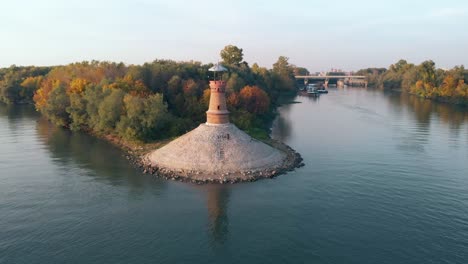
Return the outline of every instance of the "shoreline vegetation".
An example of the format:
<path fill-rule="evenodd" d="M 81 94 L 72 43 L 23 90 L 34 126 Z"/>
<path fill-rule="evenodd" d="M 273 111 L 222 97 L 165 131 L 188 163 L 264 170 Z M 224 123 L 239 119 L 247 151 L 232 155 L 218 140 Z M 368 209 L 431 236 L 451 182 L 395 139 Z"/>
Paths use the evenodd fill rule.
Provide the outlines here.
<path fill-rule="evenodd" d="M 149 150 L 154 150 L 205 122 L 210 94 L 208 80 L 213 77 L 208 70 L 214 64 L 204 64 L 195 61 L 179 62 L 168 60 L 157 60 L 141 65 L 126 65 L 122 63 L 93 61 L 86 61 L 51 67 L 16 66 L 0 69 L 0 100 L 8 104 L 34 104 L 35 108 L 53 124 L 75 131 L 82 131 L 97 137 L 102 138 L 121 148 L 128 153 L 127 158 L 140 166 L 139 158 Z M 223 65 L 229 70 L 220 77 L 227 82 L 226 93 L 227 105 L 232 123 L 255 138 L 271 144 L 283 144 L 272 140 L 269 136 L 270 126 L 275 116 L 281 95 L 294 93 L 296 89 L 295 74 L 306 72 L 305 68 L 290 64 L 287 57 L 280 56 L 271 69 L 264 68 L 255 63 L 251 66 L 243 60 L 243 49 L 228 44 L 220 53 Z M 290 148 L 283 147 L 288 156 L 292 155 L 296 157 L 290 166 L 298 167 L 301 163 L 300 155 Z"/>
<path fill-rule="evenodd" d="M 463 65 L 455 67 L 451 69 L 441 69 L 435 67 L 435 63 L 431 60 L 425 61 L 418 65 L 409 63 L 405 60 L 399 60 L 397 63 L 390 65 L 388 69 L 384 68 L 369 68 L 360 70 L 355 73 L 358 75 L 363 75 L 367 76 L 369 86 L 381 89 L 408 93 L 416 96 L 440 102 L 453 104 L 468 107 L 468 72 Z"/>

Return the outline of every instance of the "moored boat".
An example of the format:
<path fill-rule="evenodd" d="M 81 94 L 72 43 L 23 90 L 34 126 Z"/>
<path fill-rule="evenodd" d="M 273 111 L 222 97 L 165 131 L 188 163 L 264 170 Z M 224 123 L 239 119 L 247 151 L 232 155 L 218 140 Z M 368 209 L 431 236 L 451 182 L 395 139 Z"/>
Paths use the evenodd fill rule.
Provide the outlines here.
<path fill-rule="evenodd" d="M 317 89 L 317 92 L 321 94 L 323 93 L 327 94 L 328 92 L 328 90 L 321 88 L 323 89 Z"/>
<path fill-rule="evenodd" d="M 317 86 L 314 84 L 309 84 L 307 87 L 307 94 L 314 96 L 318 96 L 319 94 L 318 89 L 317 91 Z"/>

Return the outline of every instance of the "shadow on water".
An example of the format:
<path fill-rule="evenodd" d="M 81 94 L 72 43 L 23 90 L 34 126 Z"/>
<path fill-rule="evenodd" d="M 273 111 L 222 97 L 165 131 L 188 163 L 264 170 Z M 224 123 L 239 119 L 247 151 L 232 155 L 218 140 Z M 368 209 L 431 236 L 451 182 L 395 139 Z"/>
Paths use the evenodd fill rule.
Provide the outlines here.
<path fill-rule="evenodd" d="M 75 167 L 86 170 L 78 173 L 93 177 L 97 180 L 113 185 L 127 185 L 131 187 L 130 191 L 136 194 L 144 192 L 146 187 L 151 186 L 151 190 L 158 192 L 166 186 L 165 181 L 143 174 L 128 161 L 124 156 L 124 152 L 115 146 L 105 141 L 84 133 L 74 132 L 55 126 L 45 119 L 41 117 L 36 121 L 36 129 L 38 137 L 43 144 L 49 151 L 53 162 L 68 169 Z"/>
<path fill-rule="evenodd" d="M 230 187 L 225 185 L 211 184 L 207 185 L 197 186 L 198 189 L 205 193 L 206 197 L 206 202 L 208 214 L 210 236 L 212 237 L 213 246 L 223 244 L 228 240 L 229 231 L 228 226 L 229 228 L 228 214 L 227 212 L 230 195 Z"/>

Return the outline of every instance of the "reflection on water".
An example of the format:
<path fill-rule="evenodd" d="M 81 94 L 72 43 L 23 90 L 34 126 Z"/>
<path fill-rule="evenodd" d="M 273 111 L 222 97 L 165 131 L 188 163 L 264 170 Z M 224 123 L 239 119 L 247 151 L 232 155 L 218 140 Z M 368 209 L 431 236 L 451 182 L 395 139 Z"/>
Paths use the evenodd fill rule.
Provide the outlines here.
<path fill-rule="evenodd" d="M 132 194 L 137 195 L 142 193 L 148 183 L 148 178 L 153 176 L 140 174 L 133 166 L 115 166 L 118 164 L 128 164 L 127 160 L 123 158 L 122 151 L 101 140 L 82 133 L 75 133 L 58 127 L 53 125 L 44 118 L 39 118 L 37 122 L 37 133 L 41 139 L 48 148 L 54 161 L 66 167 L 74 164 L 94 172 L 87 175 L 94 177 L 98 177 L 98 180 L 103 179 L 107 182 L 113 185 L 123 185 L 122 178 L 125 177 L 125 184 L 129 186 Z M 229 187 L 218 185 L 207 185 L 199 187 L 206 197 L 206 203 L 209 220 L 209 228 L 214 242 L 223 244 L 226 240 L 228 235 L 228 223 L 227 210 L 229 199 Z M 168 183 L 163 180 L 157 179 L 153 181 L 151 190 L 156 194 Z"/>
<path fill-rule="evenodd" d="M 458 133 L 462 125 L 468 123 L 468 111 L 460 107 L 444 103 L 440 103 L 410 95 L 405 93 L 385 93 L 390 103 L 396 106 L 392 109 L 396 112 L 400 112 L 404 110 L 408 111 L 413 114 L 417 121 L 421 126 L 428 127 L 430 126 L 431 120 L 436 118 L 444 123 L 448 124 L 450 128 L 454 133 Z"/>
<path fill-rule="evenodd" d="M 289 111 L 291 107 L 291 104 L 286 104 L 281 106 L 281 108 L 282 114 L 277 116 L 275 120 L 272 125 L 274 129 L 272 129 L 271 135 L 272 137 L 284 142 L 288 140 L 291 135 L 291 120 L 289 115 Z"/>
<path fill-rule="evenodd" d="M 405 93 L 385 93 L 392 106 L 392 111 L 399 116 L 403 116 L 407 114 L 414 117 L 414 128 L 410 130 L 404 125 L 393 129 L 404 130 L 407 132 L 401 138 L 401 143 L 398 147 L 402 150 L 411 151 L 418 153 L 425 153 L 425 146 L 428 142 L 431 131 L 431 123 L 435 121 L 446 124 L 450 132 L 451 138 L 449 142 L 450 147 L 460 148 L 459 139 L 460 134 L 464 131 L 462 127 L 468 123 L 468 111 L 460 107 L 444 103 L 440 103 L 410 95 Z"/>
<path fill-rule="evenodd" d="M 68 130 L 58 127 L 52 124 L 42 117 L 36 121 L 36 129 L 38 137 L 42 141 L 49 151 L 53 161 L 64 167 L 77 166 L 88 171 L 87 175 L 91 177 L 96 177 L 97 180 L 103 180 L 113 185 L 120 185 L 124 184 L 130 186 L 130 191 L 136 195 L 141 194 L 145 189 L 148 183 L 148 176 L 143 174 L 128 161 L 124 156 L 124 152 L 109 143 L 102 140 L 83 133 L 72 132 Z M 155 193 L 159 192 L 166 185 L 165 181 L 159 179 L 151 181 L 152 186 L 151 190 Z"/>
<path fill-rule="evenodd" d="M 211 233 L 212 238 L 214 242 L 223 244 L 227 239 L 229 232 L 228 228 L 229 226 L 228 216 L 227 212 L 229 200 L 229 193 L 230 191 L 229 186 L 210 184 L 201 187 L 202 191 L 206 194 L 206 201 L 209 219 L 209 229 Z"/>
<path fill-rule="evenodd" d="M 9 104 L 9 105 L 0 102 L 0 116 L 4 116 L 9 118 L 5 118 L 7 124 L 10 130 L 11 131 L 21 131 L 21 123 L 26 121 L 34 121 L 41 115 L 37 112 L 36 112 L 33 106 L 25 105 L 18 106 Z"/>
<path fill-rule="evenodd" d="M 27 105 L 19 105 L 21 106 L 9 104 L 8 105 L 1 102 L 0 103 L 0 116 L 5 116 L 9 122 L 13 122 L 24 119 L 31 120 L 36 120 L 40 115 L 34 108 L 33 106 Z"/>

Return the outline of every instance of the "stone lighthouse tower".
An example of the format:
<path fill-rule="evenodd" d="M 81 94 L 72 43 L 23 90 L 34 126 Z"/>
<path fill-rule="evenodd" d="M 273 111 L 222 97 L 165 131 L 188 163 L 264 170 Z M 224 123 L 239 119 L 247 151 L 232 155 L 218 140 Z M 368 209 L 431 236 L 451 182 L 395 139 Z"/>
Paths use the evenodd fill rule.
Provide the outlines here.
<path fill-rule="evenodd" d="M 209 82 L 210 88 L 210 97 L 209 108 L 207 112 L 207 124 L 225 124 L 229 123 L 229 111 L 227 110 L 225 94 L 226 82 L 221 80 L 221 77 L 217 81 L 216 74 L 227 70 L 221 64 L 217 64 L 208 70 L 214 72 L 214 78 Z"/>

